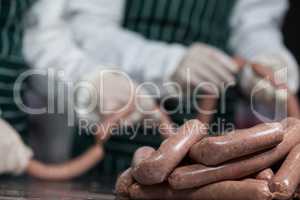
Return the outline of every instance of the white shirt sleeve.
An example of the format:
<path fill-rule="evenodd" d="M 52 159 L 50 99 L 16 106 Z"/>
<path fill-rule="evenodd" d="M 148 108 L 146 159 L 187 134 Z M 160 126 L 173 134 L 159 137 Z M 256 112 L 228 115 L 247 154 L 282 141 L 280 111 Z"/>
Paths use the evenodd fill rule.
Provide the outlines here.
<path fill-rule="evenodd" d="M 286 51 L 283 42 L 282 34 L 280 29 L 282 24 L 282 20 L 286 11 L 288 7 L 288 3 L 287 0 L 239 0 L 234 8 L 231 20 L 232 31 L 232 35 L 230 40 L 230 44 L 233 49 L 234 53 L 248 59 L 250 59 L 260 54 L 267 52 L 282 51 Z"/>
<path fill-rule="evenodd" d="M 165 43 L 150 41 L 137 34 L 122 28 L 121 24 L 123 18 L 124 0 L 55 0 L 41 0 L 33 11 L 38 22 L 26 30 L 25 43 L 25 56 L 34 66 L 42 68 L 55 67 L 59 69 L 63 69 L 70 79 L 78 79 L 85 72 L 89 72 L 99 64 L 106 65 L 118 66 L 138 81 L 161 81 L 170 76 L 180 61 L 185 52 L 185 48 L 180 45 L 170 45 Z"/>
<path fill-rule="evenodd" d="M 288 77 L 289 77 L 287 81 L 289 86 L 292 91 L 297 91 L 299 87 L 299 72 L 298 65 L 294 57 L 289 50 L 285 47 L 281 30 L 282 21 L 289 5 L 287 0 L 238 0 L 233 12 L 231 19 L 232 34 L 230 40 L 230 46 L 232 47 L 234 54 L 242 57 L 251 61 L 256 61 L 257 58 L 263 56 L 272 57 L 274 54 L 278 59 L 282 59 L 287 66 Z"/>
<path fill-rule="evenodd" d="M 161 81 L 165 79 L 168 79 L 181 60 L 185 52 L 185 48 L 178 44 L 173 44 L 173 45 L 162 42 L 148 40 L 140 35 L 129 30 L 124 29 L 122 26 L 125 8 L 125 0 L 89 0 L 88 5 L 86 0 L 70 0 L 68 7 L 72 13 L 75 13 L 71 20 L 72 28 L 76 34 L 77 38 L 82 42 L 83 48 L 100 62 L 107 65 L 115 65 L 119 66 L 138 81 Z"/>
<path fill-rule="evenodd" d="M 59 0 L 39 0 L 28 15 L 27 17 L 25 34 L 23 44 L 23 54 L 30 65 L 36 68 L 43 69 L 47 69 L 52 68 L 58 71 L 63 71 L 65 75 L 65 79 L 69 81 L 77 81 L 84 72 L 101 66 L 97 63 L 83 51 L 75 40 L 73 34 L 68 25 L 63 19 L 63 14 L 65 7 L 65 1 Z"/>

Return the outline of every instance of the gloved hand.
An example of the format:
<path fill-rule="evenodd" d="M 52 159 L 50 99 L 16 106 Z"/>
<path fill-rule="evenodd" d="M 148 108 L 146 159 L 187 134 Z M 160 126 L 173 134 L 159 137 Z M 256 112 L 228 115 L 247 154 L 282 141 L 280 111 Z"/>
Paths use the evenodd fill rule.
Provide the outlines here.
<path fill-rule="evenodd" d="M 235 84 L 235 79 L 234 75 L 238 70 L 238 66 L 231 58 L 221 51 L 213 47 L 200 43 L 196 43 L 190 47 L 186 54 L 172 76 L 172 80 L 177 82 L 181 85 L 189 84 L 194 87 L 201 83 L 207 82 L 212 84 L 218 88 L 218 89 L 222 88 L 228 84 Z"/>
<path fill-rule="evenodd" d="M 241 78 L 241 85 L 242 91 L 253 100 L 257 100 L 256 103 L 260 102 L 266 104 L 274 104 L 276 99 L 281 103 L 282 103 L 286 102 L 287 96 L 287 92 L 285 89 L 281 88 L 276 88 L 273 84 L 268 77 L 262 77 L 256 73 L 254 71 L 251 66 L 246 66 L 242 69 Z"/>
<path fill-rule="evenodd" d="M 4 174 L 8 173 L 16 175 L 22 174 L 26 169 L 28 165 L 30 160 L 33 156 L 32 150 L 23 143 L 20 137 L 16 131 L 7 123 L 4 120 L 0 119 L 0 161 L 1 159 L 0 166 L 0 174 Z"/>
<path fill-rule="evenodd" d="M 286 84 L 291 92 L 295 94 L 298 90 L 299 86 L 299 67 L 297 63 L 293 57 L 286 51 L 282 51 L 282 52 L 270 54 L 261 55 L 253 58 L 253 62 L 263 65 L 267 67 L 268 67 L 274 71 L 277 79 L 282 82 Z"/>
<path fill-rule="evenodd" d="M 160 116 L 158 112 L 156 112 L 156 105 L 153 99 L 144 88 L 138 87 L 136 83 L 129 78 L 125 73 L 117 70 L 100 70 L 87 75 L 80 83 L 85 85 L 88 87 L 82 87 L 77 94 L 77 103 L 80 110 L 78 113 L 80 118 L 86 119 L 90 122 L 100 122 L 115 113 L 121 111 L 121 109 L 129 109 L 131 105 L 133 110 L 124 123 L 131 124 L 135 123 L 145 117 L 150 117 L 158 120 Z"/>
<path fill-rule="evenodd" d="M 277 84 L 283 84 L 287 85 L 290 92 L 295 93 L 297 92 L 299 85 L 299 75 L 298 66 L 294 59 L 288 53 L 283 51 L 279 53 L 260 55 L 253 58 L 251 62 L 259 64 L 266 67 L 271 70 Z M 246 94 L 254 96 L 254 95 L 261 101 L 267 103 L 274 103 L 275 98 L 281 102 L 285 103 L 287 96 L 286 91 L 282 89 L 277 89 L 266 79 L 261 77 L 256 74 L 249 68 L 245 68 L 242 73 L 241 80 L 241 86 Z"/>

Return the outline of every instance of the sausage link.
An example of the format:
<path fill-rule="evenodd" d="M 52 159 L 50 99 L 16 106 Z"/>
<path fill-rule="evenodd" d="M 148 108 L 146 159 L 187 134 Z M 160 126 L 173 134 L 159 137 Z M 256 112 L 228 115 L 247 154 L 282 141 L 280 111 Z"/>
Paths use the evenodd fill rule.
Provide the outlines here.
<path fill-rule="evenodd" d="M 189 154 L 192 159 L 197 162 L 210 166 L 215 166 L 224 162 L 238 158 L 268 149 L 275 146 L 280 143 L 283 139 L 284 133 L 282 130 L 282 125 L 279 123 L 267 123 L 265 124 L 261 124 L 249 129 L 237 130 L 229 133 L 223 136 L 211 137 L 204 138 L 204 139 L 192 146 Z"/>
<path fill-rule="evenodd" d="M 264 180 L 268 182 L 270 182 L 273 177 L 274 177 L 274 173 L 272 169 L 271 168 L 267 168 L 269 169 L 266 169 L 262 171 L 256 175 L 256 179 L 260 180 Z"/>
<path fill-rule="evenodd" d="M 72 179 L 81 175 L 96 165 L 104 157 L 103 142 L 107 140 L 110 136 L 110 130 L 113 125 L 118 124 L 118 121 L 128 116 L 132 110 L 132 106 L 130 106 L 128 110 L 115 114 L 107 118 L 101 125 L 102 129 L 98 128 L 98 132 L 95 137 L 98 144 L 92 146 L 89 150 L 79 157 L 67 162 L 61 164 L 55 165 L 57 164 L 51 165 L 45 164 L 37 160 L 30 160 L 27 167 L 26 171 L 28 175 L 41 179 L 51 181 L 63 181 Z"/>
<path fill-rule="evenodd" d="M 300 199 L 300 188 L 299 185 L 294 195 L 294 199 Z"/>
<path fill-rule="evenodd" d="M 163 139 L 166 139 L 172 136 L 176 133 L 176 129 L 173 122 L 172 121 L 166 112 L 158 108 L 157 109 L 157 113 L 161 114 L 160 115 L 160 121 L 159 130 Z"/>
<path fill-rule="evenodd" d="M 111 132 L 114 127 L 114 126 L 118 125 L 130 115 L 134 110 L 134 106 L 132 102 L 131 102 L 128 107 L 128 108 L 120 112 L 118 112 L 112 115 L 110 115 L 104 118 L 104 121 L 97 125 L 97 131 L 95 135 L 95 138 L 98 143 L 102 144 L 109 140 L 111 136 L 112 132 Z"/>
<path fill-rule="evenodd" d="M 282 200 L 286 200 L 292 197 L 298 186 L 300 182 L 300 144 L 295 147 L 291 151 L 279 170 L 271 181 L 270 186 L 271 190 L 275 195 L 276 199 Z"/>
<path fill-rule="evenodd" d="M 129 187 L 135 182 L 132 176 L 132 168 L 129 168 L 120 175 L 117 180 L 115 187 L 115 193 L 116 193 L 118 197 L 120 197 L 124 198 L 129 197 Z M 142 162 L 145 159 L 149 158 L 154 151 L 155 153 L 155 149 L 154 148 L 145 146 L 137 149 L 134 154 L 132 162 L 132 166 L 135 166 Z"/>
<path fill-rule="evenodd" d="M 218 99 L 216 98 L 209 97 L 202 99 L 199 103 L 200 111 L 203 111 L 198 114 L 197 119 L 201 121 L 203 123 L 207 125 L 209 125 L 213 119 L 214 115 L 211 113 L 215 113 L 213 112 L 216 111 L 217 103 L 218 105 Z M 209 112 L 211 114 L 206 114 L 205 112 Z"/>
<path fill-rule="evenodd" d="M 175 168 L 182 160 L 186 155 L 193 144 L 197 142 L 207 135 L 207 132 L 205 127 L 200 121 L 196 120 L 192 120 L 187 122 L 179 129 L 177 133 L 169 138 L 163 142 L 157 151 L 152 154 L 150 158 L 145 160 L 138 165 L 134 167 L 132 173 L 136 181 L 144 185 L 151 185 L 155 184 L 162 183 L 166 178 Z"/>
<path fill-rule="evenodd" d="M 135 182 L 131 174 L 131 168 L 125 170 L 118 178 L 116 182 L 115 189 L 115 193 L 116 193 L 118 197 L 123 197 L 121 198 L 128 197 L 129 197 L 129 187 Z"/>
<path fill-rule="evenodd" d="M 292 126 L 289 126 L 285 131 L 284 140 L 277 146 L 272 149 L 262 153 L 227 163 L 220 166 L 214 167 L 209 167 L 199 164 L 181 167 L 176 169 L 170 176 L 168 180 L 173 189 L 184 189 L 196 187 L 213 183 L 220 181 L 229 180 L 236 180 L 250 175 L 272 166 L 274 164 L 285 157 L 293 147 L 300 143 L 300 134 L 297 133 L 300 128 L 299 121 Z"/>
<path fill-rule="evenodd" d="M 299 119 L 290 117 L 287 118 L 283 120 L 282 121 L 281 123 L 283 127 L 283 129 L 288 129 L 290 127 L 297 125 L 299 123 Z"/>
<path fill-rule="evenodd" d="M 255 200 L 253 199 L 262 200 L 272 200 L 272 195 L 268 187 L 267 182 L 260 180 L 252 180 L 250 181 L 226 181 L 208 185 L 198 189 L 182 190 L 174 190 L 170 188 L 167 184 L 162 184 L 151 186 L 144 186 L 137 184 L 132 185 L 129 190 L 131 199 L 146 200 L 158 199 L 167 200 L 171 200 L 175 199 L 182 200 L 180 199 L 193 200 L 250 200 Z"/>
<path fill-rule="evenodd" d="M 35 160 L 30 160 L 26 170 L 27 174 L 33 177 L 44 180 L 51 181 L 64 181 L 72 179 L 79 176 L 83 174 L 96 165 L 104 156 L 104 152 L 102 146 L 97 144 L 93 146 L 82 155 L 70 161 L 60 164 L 52 164 L 54 165 L 45 164 L 39 161 Z"/>
<path fill-rule="evenodd" d="M 140 164 L 143 160 L 150 158 L 151 156 L 155 151 L 155 149 L 151 147 L 145 146 L 143 147 L 141 147 L 136 150 L 133 157 L 132 162 L 132 166 L 133 168 Z"/>

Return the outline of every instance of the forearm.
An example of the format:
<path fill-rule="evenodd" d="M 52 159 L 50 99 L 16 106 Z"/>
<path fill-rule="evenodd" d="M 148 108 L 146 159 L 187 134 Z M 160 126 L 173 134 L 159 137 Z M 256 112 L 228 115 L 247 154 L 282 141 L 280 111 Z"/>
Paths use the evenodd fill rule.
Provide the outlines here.
<path fill-rule="evenodd" d="M 248 59 L 250 59 L 260 54 L 268 52 L 284 51 L 286 50 L 284 46 L 281 31 L 281 26 L 282 20 L 286 11 L 288 7 L 288 2 L 284 0 L 240 0 L 236 5 L 231 19 L 232 35 L 230 39 L 230 45 L 235 53 Z"/>
<path fill-rule="evenodd" d="M 65 7 L 66 1 L 56 0 L 51 1 L 43 0 L 39 0 L 27 17 L 27 26 L 25 31 L 23 43 L 23 53 L 25 58 L 32 67 L 45 70 L 52 68 L 57 72 L 60 71 L 64 73 L 64 79 L 68 81 L 77 82 L 86 71 L 91 71 L 95 69 L 101 68 L 101 66 L 89 56 L 84 51 L 78 44 L 68 23 L 64 20 L 63 16 L 66 12 Z"/>
<path fill-rule="evenodd" d="M 282 0 L 240 0 L 237 4 L 234 10 L 231 21 L 232 31 L 232 35 L 230 39 L 230 44 L 235 54 L 248 60 L 262 64 L 272 68 L 272 70 L 276 71 L 283 68 L 287 68 L 287 76 L 286 81 L 291 91 L 296 92 L 299 86 L 298 65 L 295 59 L 288 49 L 285 47 L 281 30 L 281 26 L 283 18 L 288 7 L 288 1 Z"/>
<path fill-rule="evenodd" d="M 139 34 L 126 29 L 122 27 L 124 2 L 120 0 L 116 1 L 100 0 L 92 6 L 86 6 L 74 5 L 69 7 L 78 15 L 70 20 L 72 25 L 72 29 L 76 34 L 78 40 L 82 42 L 82 46 L 88 53 L 90 55 L 98 61 L 105 64 L 121 66 L 127 73 L 136 77 L 140 81 L 157 81 L 157 79 L 167 79 L 172 71 L 176 68 L 186 50 L 182 45 L 172 45 L 162 42 L 149 40 L 143 37 Z M 92 4 L 93 0 L 89 3 Z"/>

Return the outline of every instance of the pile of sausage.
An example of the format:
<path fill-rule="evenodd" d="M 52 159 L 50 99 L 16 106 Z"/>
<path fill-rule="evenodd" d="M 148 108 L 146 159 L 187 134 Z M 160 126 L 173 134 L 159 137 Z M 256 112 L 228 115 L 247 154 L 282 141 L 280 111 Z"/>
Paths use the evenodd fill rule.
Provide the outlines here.
<path fill-rule="evenodd" d="M 219 136 L 208 136 L 206 128 L 199 120 L 191 120 L 186 123 L 174 134 L 162 142 L 161 146 L 156 150 L 150 147 L 144 147 L 140 148 L 135 152 L 131 167 L 120 175 L 117 181 L 115 190 L 118 197 L 130 199 L 163 199 L 212 200 L 269 200 L 273 199 L 286 200 L 300 197 L 297 193 L 300 182 L 300 120 L 292 118 L 288 118 L 279 123 L 267 123 L 258 125 L 248 129 L 238 130 Z M 275 165 L 281 165 L 274 175 L 272 168 Z"/>

